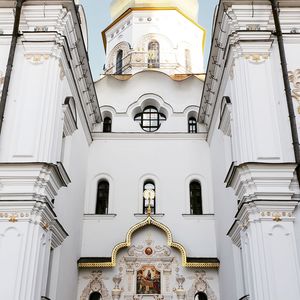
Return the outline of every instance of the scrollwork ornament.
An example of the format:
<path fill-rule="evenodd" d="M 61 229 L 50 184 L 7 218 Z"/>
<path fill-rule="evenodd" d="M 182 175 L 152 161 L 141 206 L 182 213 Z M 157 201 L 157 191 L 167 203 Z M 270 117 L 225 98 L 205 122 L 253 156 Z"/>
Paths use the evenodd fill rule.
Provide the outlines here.
<path fill-rule="evenodd" d="M 296 69 L 295 71 L 289 71 L 288 74 L 289 80 L 292 85 L 292 97 L 297 101 L 298 105 L 298 114 L 300 114 L 300 69 Z"/>

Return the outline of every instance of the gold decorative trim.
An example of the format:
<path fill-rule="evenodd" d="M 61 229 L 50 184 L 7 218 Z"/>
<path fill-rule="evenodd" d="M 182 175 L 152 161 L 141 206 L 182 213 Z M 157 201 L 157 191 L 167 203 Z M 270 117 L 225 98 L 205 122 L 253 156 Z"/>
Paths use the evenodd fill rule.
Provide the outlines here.
<path fill-rule="evenodd" d="M 167 243 L 169 247 L 175 248 L 180 251 L 182 260 L 182 267 L 203 268 L 219 268 L 220 264 L 217 262 L 187 262 L 187 257 L 185 248 L 179 243 L 173 241 L 173 237 L 170 229 L 165 225 L 157 221 L 150 216 L 148 217 L 136 224 L 131 227 L 127 233 L 125 241 L 118 244 L 113 248 L 111 257 L 111 261 L 104 262 L 90 263 L 78 263 L 78 268 L 108 268 L 115 267 L 117 262 L 117 255 L 118 251 L 124 248 L 130 247 L 133 233 L 139 229 L 149 225 L 152 225 L 164 231 L 167 236 Z"/>
<path fill-rule="evenodd" d="M 105 51 L 106 53 L 106 46 L 107 42 L 105 33 L 116 24 L 121 20 L 132 12 L 134 11 L 161 10 L 175 10 L 196 26 L 203 31 L 202 49 L 203 53 L 204 53 L 206 38 L 207 33 L 206 30 L 186 14 L 182 11 L 176 7 L 136 7 L 134 8 L 130 8 L 127 10 L 116 19 L 107 27 L 102 31 L 102 37 Z"/>

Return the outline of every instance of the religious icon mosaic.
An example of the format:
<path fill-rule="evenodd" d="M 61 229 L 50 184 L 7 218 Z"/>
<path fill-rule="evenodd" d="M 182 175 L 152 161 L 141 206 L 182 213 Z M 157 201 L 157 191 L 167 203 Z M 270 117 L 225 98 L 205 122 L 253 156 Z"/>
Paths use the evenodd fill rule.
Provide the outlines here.
<path fill-rule="evenodd" d="M 137 271 L 137 286 L 136 293 L 139 294 L 160 294 L 161 292 L 161 277 L 160 273 L 155 267 L 150 265 L 146 265 L 141 268 L 141 269 Z"/>

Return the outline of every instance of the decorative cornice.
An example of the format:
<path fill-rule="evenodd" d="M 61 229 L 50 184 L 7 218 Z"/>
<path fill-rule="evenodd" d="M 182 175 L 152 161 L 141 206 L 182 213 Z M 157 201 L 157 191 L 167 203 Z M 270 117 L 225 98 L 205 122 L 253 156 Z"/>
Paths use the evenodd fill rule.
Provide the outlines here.
<path fill-rule="evenodd" d="M 69 177 L 61 163 L 54 164 L 44 163 L 0 163 L 0 181 L 1 185 L 0 194 L 0 200 L 32 200 L 50 203 L 52 199 L 54 199 L 61 187 L 66 186 L 70 183 Z"/>
<path fill-rule="evenodd" d="M 110 268 L 116 266 L 117 259 L 117 255 L 120 250 L 131 246 L 131 240 L 133 233 L 142 228 L 147 226 L 152 225 L 162 230 L 166 234 L 167 238 L 167 242 L 168 246 L 177 249 L 181 254 L 182 262 L 182 266 L 187 267 L 215 268 L 219 268 L 220 264 L 219 261 L 214 260 L 210 261 L 210 260 L 204 262 L 191 260 L 188 259 L 185 248 L 180 244 L 173 241 L 173 237 L 170 229 L 165 225 L 159 222 L 152 217 L 150 215 L 140 222 L 132 226 L 127 233 L 125 241 L 118 244 L 113 248 L 111 258 L 108 260 L 99 262 L 91 261 L 86 261 L 84 262 L 78 261 L 78 268 Z"/>
<path fill-rule="evenodd" d="M 28 222 L 32 224 L 40 226 L 45 232 L 51 231 L 51 246 L 55 248 L 63 243 L 68 234 L 58 220 L 52 206 L 48 203 L 39 201 L 9 201 L 1 200 L 0 205 L 0 222 L 10 222 L 12 223 L 23 222 L 21 223 Z"/>

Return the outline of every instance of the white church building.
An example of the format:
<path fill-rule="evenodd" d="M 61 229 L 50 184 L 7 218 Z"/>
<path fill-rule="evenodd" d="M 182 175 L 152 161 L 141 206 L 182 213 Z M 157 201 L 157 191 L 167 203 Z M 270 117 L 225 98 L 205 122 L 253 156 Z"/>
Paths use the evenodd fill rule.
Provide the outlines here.
<path fill-rule="evenodd" d="M 88 48 L 88 38 L 85 13 L 78 0 L 0 0 L 0 299 L 17 300 L 300 300 L 300 212 L 299 208 L 300 150 L 299 144 L 300 116 L 300 0 L 221 0 L 215 11 L 211 41 L 206 40 L 206 30 L 197 23 L 199 7 L 198 0 L 111 0 L 111 22 L 102 33 L 106 59 L 103 75 L 94 83 L 89 65 Z M 204 70 L 204 43 L 211 43 L 208 65 Z"/>

